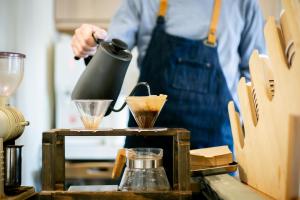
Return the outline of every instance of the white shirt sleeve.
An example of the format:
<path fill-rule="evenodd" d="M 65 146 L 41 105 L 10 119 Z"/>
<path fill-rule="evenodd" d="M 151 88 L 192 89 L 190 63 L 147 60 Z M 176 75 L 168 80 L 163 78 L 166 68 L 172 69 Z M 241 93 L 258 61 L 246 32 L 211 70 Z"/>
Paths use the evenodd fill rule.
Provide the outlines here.
<path fill-rule="evenodd" d="M 108 30 L 108 39 L 117 38 L 122 40 L 128 44 L 130 50 L 131 49 L 136 45 L 136 43 L 137 33 L 139 28 L 140 20 L 141 4 L 140 0 L 123 0 L 120 7 L 114 16 Z"/>
<path fill-rule="evenodd" d="M 257 50 L 262 54 L 264 54 L 266 50 L 265 49 L 265 43 L 263 31 L 264 23 L 264 19 L 262 13 L 262 12 L 259 6 L 259 2 L 256 0 L 248 0 L 250 1 L 245 1 L 243 8 L 242 6 L 242 11 L 244 14 L 245 25 L 241 36 L 241 41 L 239 45 L 238 52 L 240 56 L 241 60 L 239 66 L 241 76 L 246 77 L 246 79 L 250 80 L 249 65 L 249 60 L 253 50 Z"/>

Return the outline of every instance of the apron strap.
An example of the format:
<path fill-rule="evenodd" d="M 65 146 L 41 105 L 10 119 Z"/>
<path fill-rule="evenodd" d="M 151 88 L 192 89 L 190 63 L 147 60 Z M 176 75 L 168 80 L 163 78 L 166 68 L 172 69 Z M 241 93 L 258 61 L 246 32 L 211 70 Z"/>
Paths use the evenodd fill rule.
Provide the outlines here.
<path fill-rule="evenodd" d="M 166 15 L 168 3 L 168 0 L 160 0 L 160 6 L 158 14 L 158 16 L 165 17 Z"/>
<path fill-rule="evenodd" d="M 208 35 L 208 39 L 207 40 L 208 44 L 215 46 L 217 38 L 216 37 L 217 29 L 219 18 L 221 7 L 221 0 L 215 0 L 214 5 L 211 21 L 210 27 Z"/>
<path fill-rule="evenodd" d="M 216 37 L 217 29 L 219 18 L 220 13 L 221 9 L 221 0 L 215 0 L 214 5 L 211 21 L 208 36 L 207 43 L 210 45 L 215 46 L 216 44 L 217 39 Z M 168 4 L 168 0 L 160 0 L 160 5 L 159 9 L 158 16 L 163 17 L 167 16 L 166 15 Z"/>

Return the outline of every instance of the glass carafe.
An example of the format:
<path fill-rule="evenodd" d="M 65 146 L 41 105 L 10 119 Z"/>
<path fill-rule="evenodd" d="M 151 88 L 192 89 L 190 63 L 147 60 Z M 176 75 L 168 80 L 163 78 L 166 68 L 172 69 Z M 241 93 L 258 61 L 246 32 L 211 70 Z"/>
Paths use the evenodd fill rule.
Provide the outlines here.
<path fill-rule="evenodd" d="M 133 148 L 131 149 L 126 149 L 126 167 L 123 174 L 119 187 L 120 191 L 166 191 L 170 190 L 170 186 L 164 169 L 162 165 L 163 149 L 157 148 Z"/>

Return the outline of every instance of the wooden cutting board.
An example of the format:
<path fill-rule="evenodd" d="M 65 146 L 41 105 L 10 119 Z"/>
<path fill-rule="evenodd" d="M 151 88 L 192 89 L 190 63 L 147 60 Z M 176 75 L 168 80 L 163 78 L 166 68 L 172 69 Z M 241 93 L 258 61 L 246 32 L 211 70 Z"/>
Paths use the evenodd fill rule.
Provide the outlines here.
<path fill-rule="evenodd" d="M 236 156 L 239 166 L 239 172 L 241 180 L 258 190 L 276 199 L 299 199 L 300 143 L 300 46 L 300 18 L 296 18 L 299 14 L 300 0 L 284 0 L 284 5 L 286 10 L 282 13 L 279 27 L 272 17 L 268 19 L 265 28 L 265 35 L 268 52 L 268 56 L 261 55 L 256 50 L 252 55 L 250 62 L 251 83 L 246 83 L 244 77 L 239 81 L 238 92 L 244 128 L 243 130 L 240 121 L 239 115 L 235 110 L 233 102 L 228 103 L 229 112 Z M 294 55 L 291 63 L 288 65 L 288 49 L 292 42 Z"/>
<path fill-rule="evenodd" d="M 204 148 L 200 149 L 190 150 L 191 168 L 193 170 L 197 169 L 201 169 L 209 167 L 214 167 L 218 166 L 227 165 L 233 162 L 232 153 L 228 147 L 229 146 L 217 146 L 219 147 Z"/>

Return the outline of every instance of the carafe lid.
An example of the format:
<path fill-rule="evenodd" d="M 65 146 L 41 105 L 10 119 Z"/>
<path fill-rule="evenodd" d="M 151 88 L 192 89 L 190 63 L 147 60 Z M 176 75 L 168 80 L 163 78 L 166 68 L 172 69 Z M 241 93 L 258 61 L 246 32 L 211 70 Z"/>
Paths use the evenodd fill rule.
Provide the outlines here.
<path fill-rule="evenodd" d="M 137 169 L 144 169 L 157 168 L 162 166 L 163 149 L 159 148 L 131 148 L 126 150 L 127 164 L 126 162 L 127 167 Z"/>
<path fill-rule="evenodd" d="M 121 60 L 127 61 L 132 59 L 132 55 L 128 49 L 128 45 L 126 43 L 119 39 L 112 39 L 112 41 L 110 42 L 101 42 L 101 44 L 100 46 L 108 53 L 112 56 L 113 56 Z"/>
<path fill-rule="evenodd" d="M 0 58 L 8 58 L 6 59 L 11 58 L 25 58 L 26 56 L 24 54 L 12 52 L 0 52 Z"/>

